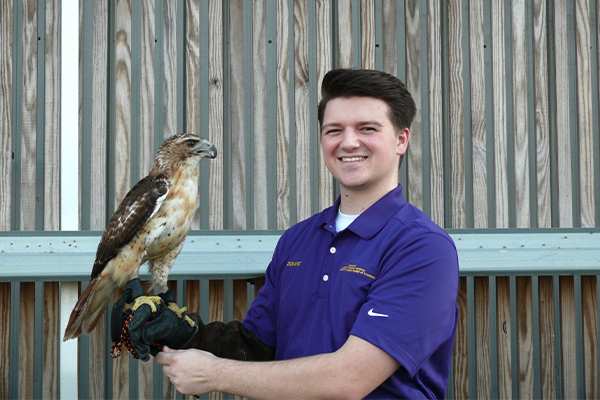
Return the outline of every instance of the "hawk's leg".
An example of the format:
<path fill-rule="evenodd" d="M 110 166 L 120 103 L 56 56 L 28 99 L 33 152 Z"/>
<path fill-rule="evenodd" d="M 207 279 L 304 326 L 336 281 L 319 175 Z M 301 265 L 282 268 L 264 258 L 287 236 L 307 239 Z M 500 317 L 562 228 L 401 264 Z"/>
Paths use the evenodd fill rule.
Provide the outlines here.
<path fill-rule="evenodd" d="M 164 294 L 168 289 L 167 282 L 169 273 L 173 265 L 175 260 L 183 248 L 184 241 L 181 241 L 176 247 L 166 254 L 160 257 L 148 261 L 149 267 L 149 271 L 153 278 L 153 282 L 150 288 L 151 292 L 157 286 Z"/>

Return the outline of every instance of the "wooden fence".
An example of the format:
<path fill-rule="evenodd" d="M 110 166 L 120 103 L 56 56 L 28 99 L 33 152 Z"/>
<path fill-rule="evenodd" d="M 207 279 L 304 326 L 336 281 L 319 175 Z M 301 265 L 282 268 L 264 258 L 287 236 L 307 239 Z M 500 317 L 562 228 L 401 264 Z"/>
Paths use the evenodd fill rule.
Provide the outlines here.
<path fill-rule="evenodd" d="M 399 175 L 407 198 L 446 229 L 565 228 L 600 228 L 600 126 L 599 84 L 600 3 L 596 0 L 151 0 L 0 0 L 0 232 L 45 231 L 49 242 L 66 226 L 65 217 L 74 217 L 76 230 L 101 232 L 118 203 L 134 183 L 148 172 L 156 150 L 166 136 L 183 131 L 197 132 L 217 145 L 219 158 L 201 163 L 203 190 L 195 230 L 271 232 L 284 229 L 331 204 L 339 191 L 321 160 L 316 117 L 321 77 L 334 67 L 376 68 L 396 75 L 406 83 L 418 106 L 409 148 Z M 24 363 L 1 359 L 1 398 L 7 397 L 9 373 L 19 367 L 19 398 L 40 392 L 56 398 L 56 342 L 43 343 L 44 368 L 34 367 L 31 355 L 46 331 L 31 338 L 32 321 L 59 302 L 58 283 L 0 283 L 0 314 L 13 315 L 19 303 L 20 326 L 0 317 L 1 338 L 19 337 Z M 496 279 L 463 277 L 463 286 L 473 285 L 474 297 L 461 296 L 461 302 L 474 301 L 483 311 L 493 290 L 500 296 L 539 286 L 539 296 L 556 295 L 556 278 L 509 278 Z M 560 277 L 561 312 L 568 317 L 577 307 L 578 286 L 586 308 L 596 274 L 592 273 L 581 278 Z M 481 367 L 477 388 L 478 397 L 505 392 L 507 375 L 494 382 Z M 60 33 L 78 23 L 78 60 L 63 58 L 69 48 Z M 584 362 L 586 395 L 598 397 L 597 362 Z M 520 381 L 519 394 L 528 398 L 534 386 L 526 362 L 510 382 Z M 542 393 L 574 394 L 572 382 L 552 386 L 545 369 Z M 466 398 L 468 385 L 462 370 L 455 377 L 455 398 Z M 79 94 L 75 112 L 66 112 L 60 101 L 70 92 Z M 79 133 L 73 140 L 59 127 L 66 119 L 74 119 Z M 105 385 L 90 374 L 90 396 L 102 396 Z M 60 17 L 72 4 L 79 5 L 79 20 Z M 244 280 L 234 284 L 234 298 L 245 299 Z M 101 342 L 90 338 L 91 354 L 102 354 Z M 60 153 L 65 141 L 76 141 L 76 151 Z M 52 315 L 43 329 L 55 330 L 58 315 Z M 466 352 L 468 345 L 460 335 L 456 352 Z M 63 73 L 74 62 L 78 65 L 78 76 Z M 221 318 L 218 300 L 209 318 Z M 209 283 L 212 293 L 218 293 L 221 283 Z M 31 296 L 45 297 L 44 303 L 32 303 Z M 81 267 L 84 275 L 91 271 L 91 263 Z M 473 321 L 486 321 L 478 310 Z M 89 371 L 99 371 L 95 357 Z M 77 179 L 63 178 L 72 169 Z M 526 348 L 518 360 L 529 360 Z M 76 206 L 60 211 L 69 201 Z M 572 373 L 571 363 L 561 372 Z"/>

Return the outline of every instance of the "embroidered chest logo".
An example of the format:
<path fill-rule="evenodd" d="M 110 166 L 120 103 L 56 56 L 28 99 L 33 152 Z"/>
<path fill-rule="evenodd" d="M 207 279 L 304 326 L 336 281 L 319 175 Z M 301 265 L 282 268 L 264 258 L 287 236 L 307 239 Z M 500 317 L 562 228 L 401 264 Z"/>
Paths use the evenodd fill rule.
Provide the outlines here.
<path fill-rule="evenodd" d="M 287 267 L 297 267 L 301 265 L 302 261 L 288 261 L 287 263 Z"/>
<path fill-rule="evenodd" d="M 352 272 L 366 276 L 372 279 L 376 278 L 372 275 L 367 273 L 364 268 L 361 268 L 354 264 L 348 264 L 350 265 L 343 266 L 339 271 Z"/>

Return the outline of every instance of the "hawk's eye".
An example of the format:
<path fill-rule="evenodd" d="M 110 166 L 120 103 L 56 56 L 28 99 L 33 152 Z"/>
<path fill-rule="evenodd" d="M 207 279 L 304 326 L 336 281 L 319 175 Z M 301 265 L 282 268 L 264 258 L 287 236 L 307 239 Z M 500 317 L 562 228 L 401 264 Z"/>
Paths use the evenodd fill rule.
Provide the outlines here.
<path fill-rule="evenodd" d="M 187 140 L 185 143 L 186 146 L 191 149 L 195 147 L 197 141 L 190 139 L 191 140 Z"/>

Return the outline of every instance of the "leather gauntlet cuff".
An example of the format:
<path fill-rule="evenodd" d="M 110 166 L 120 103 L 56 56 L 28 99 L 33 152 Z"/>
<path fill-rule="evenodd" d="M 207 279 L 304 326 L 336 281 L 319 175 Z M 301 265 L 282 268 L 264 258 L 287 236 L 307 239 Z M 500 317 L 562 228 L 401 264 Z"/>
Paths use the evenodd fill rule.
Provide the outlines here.
<path fill-rule="evenodd" d="M 206 325 L 203 323 L 199 315 L 194 313 L 189 315 L 197 324 L 198 330 L 186 344 L 181 348 L 195 348 L 207 351 L 218 357 L 246 361 L 270 361 L 274 359 L 275 353 L 275 349 L 262 343 L 253 332 L 245 328 L 241 322 L 237 321 L 232 321 L 226 324 L 222 322 L 213 322 Z"/>

